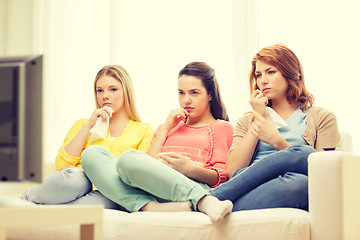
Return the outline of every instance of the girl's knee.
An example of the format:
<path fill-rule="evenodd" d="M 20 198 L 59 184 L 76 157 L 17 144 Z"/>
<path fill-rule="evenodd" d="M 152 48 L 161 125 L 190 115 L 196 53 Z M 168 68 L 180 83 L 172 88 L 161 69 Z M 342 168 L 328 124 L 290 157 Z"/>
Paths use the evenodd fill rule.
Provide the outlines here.
<path fill-rule="evenodd" d="M 121 154 L 117 160 L 116 169 L 119 175 L 123 182 L 127 184 L 131 184 L 132 175 L 133 176 L 135 176 L 142 173 L 139 173 L 146 163 L 146 158 L 151 157 L 146 154 L 146 153 L 136 150 L 129 150 L 122 153 Z M 145 158 L 145 163 L 144 161 Z"/>
<path fill-rule="evenodd" d="M 308 178 L 306 175 L 290 172 L 285 174 L 282 178 L 282 189 L 287 193 L 292 196 L 297 197 L 307 197 L 308 193 Z"/>
<path fill-rule="evenodd" d="M 289 163 L 293 164 L 295 166 L 300 169 L 302 169 L 306 172 L 303 173 L 307 173 L 308 160 L 308 156 L 312 153 L 317 151 L 312 147 L 307 145 L 297 145 L 299 146 L 294 146 L 289 148 L 290 154 L 291 154 L 288 159 Z"/>
<path fill-rule="evenodd" d="M 64 188 L 64 190 L 69 189 L 74 189 L 77 191 L 89 192 L 92 189 L 92 185 L 88 178 L 87 178 L 85 174 L 81 169 L 76 167 L 77 168 L 67 168 L 58 173 L 60 178 L 59 181 L 55 181 L 60 185 L 58 186 Z M 51 182 L 54 182 L 54 178 L 53 181 Z"/>
<path fill-rule="evenodd" d="M 55 172 L 46 177 L 43 184 L 34 187 L 29 189 L 23 194 L 23 198 L 36 203 L 47 204 L 61 204 L 69 202 L 89 192 L 92 188 L 92 184 L 85 175 L 83 171 L 79 168 L 71 167 L 73 168 L 67 168 L 61 171 Z"/>
<path fill-rule="evenodd" d="M 140 157 L 144 154 L 146 154 L 142 152 L 137 150 L 131 149 L 133 150 L 129 150 L 122 153 L 120 155 L 117 162 L 117 168 L 132 168 L 132 167 L 137 164 L 134 164 L 137 160 Z"/>
<path fill-rule="evenodd" d="M 95 157 L 98 156 L 99 153 L 107 149 L 104 148 L 104 147 L 96 145 L 93 145 L 88 147 L 84 150 L 83 151 L 81 155 L 81 165 L 86 167 L 87 165 L 91 164 L 91 162 L 95 161 L 99 158 Z"/>
<path fill-rule="evenodd" d="M 101 150 L 105 149 L 104 147 L 97 145 L 94 145 L 90 146 L 83 150 L 82 155 L 81 153 L 81 158 L 86 158 L 95 154 L 98 152 L 103 151 Z"/>
<path fill-rule="evenodd" d="M 133 171 L 136 167 L 137 166 L 136 159 L 137 159 L 139 154 L 141 153 L 143 153 L 136 150 L 129 150 L 120 154 L 119 158 L 118 158 L 116 166 L 117 170 L 120 174 L 124 173 L 128 173 Z"/>
<path fill-rule="evenodd" d="M 85 176 L 83 172 L 80 168 L 76 167 L 69 167 L 64 169 L 60 171 L 57 171 L 47 176 L 44 182 L 46 184 L 52 185 L 67 184 L 76 184 L 77 181 Z"/>
<path fill-rule="evenodd" d="M 302 154 L 306 156 L 307 156 L 312 153 L 317 151 L 312 147 L 308 145 L 296 145 L 291 147 L 290 146 L 289 150 L 297 153 L 298 154 Z"/>

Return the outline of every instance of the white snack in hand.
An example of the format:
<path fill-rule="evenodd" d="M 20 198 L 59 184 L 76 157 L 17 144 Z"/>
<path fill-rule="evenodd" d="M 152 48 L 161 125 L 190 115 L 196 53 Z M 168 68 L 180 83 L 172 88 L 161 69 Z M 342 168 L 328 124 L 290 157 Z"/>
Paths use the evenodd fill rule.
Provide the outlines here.
<path fill-rule="evenodd" d="M 109 118 L 108 120 L 104 122 L 100 116 L 96 121 L 96 123 L 92 129 L 90 130 L 91 134 L 89 140 L 89 142 L 92 142 L 101 138 L 105 138 L 106 137 L 109 125 Z M 109 117 L 110 118 L 113 112 L 113 109 L 109 107 L 105 107 L 103 108 L 107 108 L 111 113 Z"/>

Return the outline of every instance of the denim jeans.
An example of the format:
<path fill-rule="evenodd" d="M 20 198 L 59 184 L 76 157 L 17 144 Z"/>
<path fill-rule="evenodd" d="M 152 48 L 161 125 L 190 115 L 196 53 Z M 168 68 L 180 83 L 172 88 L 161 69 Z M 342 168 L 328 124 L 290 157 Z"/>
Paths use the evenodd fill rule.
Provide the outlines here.
<path fill-rule="evenodd" d="M 279 151 L 253 163 L 253 164 L 245 168 L 240 169 L 234 173 L 232 177 L 226 182 L 211 190 L 211 194 L 221 200 L 231 200 L 234 205 L 233 211 L 270 208 L 285 207 L 299 208 L 304 210 L 308 210 L 308 168 L 307 159 L 309 154 L 315 152 L 315 149 L 306 145 L 302 146 L 298 145 Z"/>
<path fill-rule="evenodd" d="M 61 171 L 55 172 L 46 177 L 42 184 L 27 189 L 22 195 L 23 199 L 39 204 L 59 204 L 82 205 L 91 205 L 95 204 L 102 205 L 106 208 L 111 209 L 121 209 L 119 205 L 103 196 L 98 190 L 92 190 L 92 184 L 80 168 L 68 168 Z"/>

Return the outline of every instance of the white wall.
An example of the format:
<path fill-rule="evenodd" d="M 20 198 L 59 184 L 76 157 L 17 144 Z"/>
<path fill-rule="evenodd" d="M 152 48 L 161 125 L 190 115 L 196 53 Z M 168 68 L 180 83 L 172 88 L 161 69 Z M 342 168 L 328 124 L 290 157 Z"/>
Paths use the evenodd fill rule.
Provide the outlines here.
<path fill-rule="evenodd" d="M 45 161 L 54 161 L 55 158 L 67 132 L 71 126 L 77 119 L 90 116 L 95 106 L 93 84 L 96 73 L 103 65 L 109 64 L 109 19 L 108 14 L 109 4 L 105 1 L 92 1 L 92 5 L 85 0 L 78 0 L 74 1 L 68 0 L 48 0 L 44 1 L 37 1 L 34 7 L 35 11 L 34 18 L 41 22 L 37 25 L 42 25 L 35 34 L 42 44 L 36 46 L 44 55 L 44 100 L 43 104 L 44 112 L 44 157 Z"/>
<path fill-rule="evenodd" d="M 53 161 L 68 129 L 78 118 L 90 116 L 94 108 L 93 83 L 96 72 L 103 66 L 109 64 L 120 64 L 129 70 L 134 82 L 138 106 L 143 121 L 150 122 L 155 128 L 165 120 L 170 109 L 178 107 L 177 96 L 177 75 L 180 69 L 191 61 L 204 61 L 214 68 L 216 73 L 228 112 L 233 123 L 244 112 L 246 107 L 238 104 L 246 94 L 248 89 L 246 80 L 247 70 L 238 66 L 247 61 L 245 54 L 238 55 L 238 50 L 248 49 L 252 42 L 247 43 L 242 37 L 246 31 L 246 27 L 242 27 L 247 20 L 247 9 L 252 9 L 251 0 L 231 1 L 186 0 L 178 1 L 156 0 L 105 0 L 101 1 L 71 0 L 1 0 L 7 7 L 8 16 L 16 21 L 5 20 L 0 23 L 10 29 L 12 34 L 5 30 L 9 40 L 0 44 L 4 50 L 1 55 L 44 53 L 44 160 Z M 17 7 L 29 10 L 24 15 L 17 11 Z M 19 31 L 27 26 L 31 30 Z M 15 39 L 21 42 L 9 41 Z M 16 48 L 20 45 L 24 48 Z"/>
<path fill-rule="evenodd" d="M 18 55 L 22 54 L 27 53 L 32 50 L 33 42 L 33 30 L 34 26 L 32 9 L 34 2 L 33 0 L 24 1 L 22 0 L 15 0 L 11 1 L 1 0 L 0 5 L 1 11 L 0 9 L 1 16 L 0 18 L 2 23 L 7 22 L 1 25 L 0 36 L 0 46 L 0 50 L 7 54 Z"/>
<path fill-rule="evenodd" d="M 353 137 L 354 152 L 360 153 L 360 134 L 358 98 L 358 86 L 360 82 L 360 75 L 358 75 L 360 50 L 359 46 L 360 40 L 360 33 L 359 29 L 360 17 L 358 13 L 360 6 L 360 2 L 355 0 L 330 1 L 322 0 L 315 1 L 309 0 L 296 1 L 292 0 L 259 0 L 259 7 L 258 12 L 259 20 L 258 36 L 259 48 L 272 44 L 281 42 L 289 46 L 299 57 L 304 67 L 306 86 L 315 98 L 315 104 L 332 110 L 337 116 L 340 131 L 348 131 Z"/>
<path fill-rule="evenodd" d="M 104 65 L 109 64 L 109 11 L 109 1 L 94 1 L 90 4 L 85 0 L 0 0 L 1 11 L 6 13 L 0 20 L 0 56 L 39 54 L 44 54 L 43 98 L 44 146 L 43 158 L 47 161 L 54 161 L 59 148 L 62 144 L 65 136 L 71 125 L 79 118 L 88 117 L 95 106 L 93 94 L 93 83 L 96 72 Z"/>
<path fill-rule="evenodd" d="M 214 68 L 227 106 L 230 110 L 233 104 L 234 94 L 233 87 L 235 66 L 233 65 L 234 55 L 234 24 L 233 1 L 213 1 L 201 0 L 195 1 L 191 0 L 175 1 L 153 0 L 151 1 L 112 1 L 111 38 L 111 45 L 112 51 L 111 62 L 117 63 L 127 68 L 132 76 L 134 82 L 140 113 L 144 121 L 152 123 L 155 128 L 164 121 L 170 110 L 178 107 L 177 92 L 177 75 L 180 69 L 190 62 L 195 61 L 204 61 Z"/>
<path fill-rule="evenodd" d="M 7 22 L 7 8 L 8 10 L 7 1 L 5 0 L 0 0 L 0 24 L 1 22 L 0 29 L 0 53 L 4 54 L 5 52 L 6 44 L 6 35 L 7 27 L 5 23 Z"/>
<path fill-rule="evenodd" d="M 103 66 L 109 64 L 120 64 L 129 70 L 134 82 L 139 110 L 143 120 L 152 123 L 155 129 L 166 117 L 170 109 L 177 107 L 177 73 L 184 65 L 192 61 L 205 61 L 215 69 L 232 124 L 249 108 L 248 83 L 247 79 L 251 58 L 262 47 L 279 42 L 285 43 L 294 50 L 304 64 L 307 87 L 315 96 L 316 104 L 333 110 L 338 117 L 341 130 L 348 130 L 353 136 L 355 145 L 359 145 L 360 129 L 354 116 L 356 112 L 356 84 L 359 78 L 356 72 L 359 52 L 357 45 L 360 41 L 356 23 L 360 21 L 356 13 L 359 4 L 354 0 L 335 1 L 255 0 L 185 0 L 179 1 L 157 0 L 105 0 L 99 1 L 75 0 L 0 0 L 0 55 L 43 53 L 45 62 L 44 83 L 44 160 L 53 161 L 68 129 L 76 119 L 89 116 L 94 108 L 93 90 L 92 86 L 96 72 Z M 28 29 L 24 31 L 15 31 L 15 29 Z"/>

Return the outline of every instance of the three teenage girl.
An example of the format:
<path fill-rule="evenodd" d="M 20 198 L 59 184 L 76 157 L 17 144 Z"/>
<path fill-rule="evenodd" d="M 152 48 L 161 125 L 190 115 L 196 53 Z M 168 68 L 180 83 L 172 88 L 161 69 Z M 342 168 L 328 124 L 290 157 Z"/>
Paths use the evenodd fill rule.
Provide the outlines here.
<path fill-rule="evenodd" d="M 302 65 L 296 55 L 286 45 L 276 44 L 262 49 L 254 56 L 250 78 L 251 95 L 250 101 L 253 111 L 238 120 L 235 131 L 229 122 L 213 69 L 203 62 L 191 62 L 178 73 L 178 93 L 180 108 L 172 110 L 167 118 L 154 135 L 150 125 L 141 122 L 134 103 L 134 94 L 130 78 L 126 70 L 119 66 L 107 66 L 100 70 L 95 81 L 95 91 L 97 108 L 90 118 L 77 121 L 68 133 L 56 159 L 56 166 L 59 171 L 49 176 L 42 185 L 29 189 L 23 194 L 24 198 L 37 203 L 50 204 L 71 204 L 102 203 L 107 208 L 124 208 L 129 211 L 185 211 L 198 210 L 208 215 L 213 222 L 220 222 L 229 212 L 240 210 L 279 207 L 292 207 L 307 210 L 308 206 L 307 183 L 307 156 L 313 152 L 337 145 L 339 135 L 335 114 L 325 109 L 313 106 L 314 98 L 305 87 Z M 197 148 L 206 151 L 206 158 L 201 166 L 193 163 L 190 159 L 176 152 L 159 153 L 162 146 L 180 146 Z M 106 137 L 89 143 L 90 130 L 99 117 L 109 122 L 109 129 Z M 277 126 L 274 122 L 274 116 L 282 120 L 283 125 Z M 107 107 L 111 107 L 115 113 L 108 112 Z"/>

